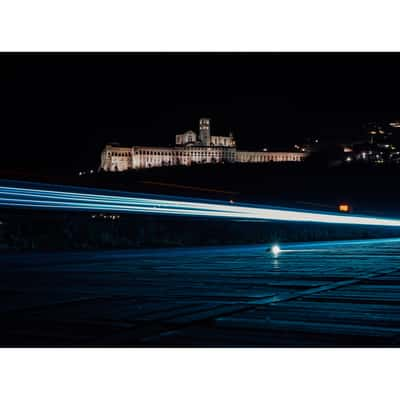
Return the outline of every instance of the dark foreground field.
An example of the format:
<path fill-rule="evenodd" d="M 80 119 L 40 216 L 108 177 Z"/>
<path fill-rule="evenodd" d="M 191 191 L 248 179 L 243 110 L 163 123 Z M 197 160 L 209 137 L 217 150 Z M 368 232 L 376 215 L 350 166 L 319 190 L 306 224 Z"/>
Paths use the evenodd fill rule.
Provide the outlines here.
<path fill-rule="evenodd" d="M 0 286 L 1 346 L 359 346 L 397 346 L 400 342 L 400 240 L 389 239 L 381 241 L 365 241 L 361 243 L 344 243 L 287 245 L 279 256 L 275 257 L 265 251 L 267 245 L 184 249 L 81 252 L 0 255 Z"/>

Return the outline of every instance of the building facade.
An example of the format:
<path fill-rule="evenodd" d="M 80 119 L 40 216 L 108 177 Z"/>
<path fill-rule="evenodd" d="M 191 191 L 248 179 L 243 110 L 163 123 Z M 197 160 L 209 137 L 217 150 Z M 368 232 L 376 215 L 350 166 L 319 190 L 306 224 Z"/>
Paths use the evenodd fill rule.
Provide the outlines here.
<path fill-rule="evenodd" d="M 175 142 L 175 147 L 159 147 L 145 146 L 123 147 L 113 144 L 106 145 L 101 154 L 101 160 L 100 169 L 106 171 L 123 171 L 131 169 L 139 169 L 179 165 L 184 165 L 189 166 L 194 164 L 217 163 L 233 163 L 237 162 L 246 163 L 256 162 L 260 163 L 267 162 L 273 162 L 302 161 L 308 154 L 304 152 L 296 152 L 240 151 L 236 149 L 236 143 L 232 133 L 227 136 L 211 136 L 210 118 L 201 118 L 199 128 L 199 136 L 193 131 L 188 131 L 182 134 L 176 135 Z"/>

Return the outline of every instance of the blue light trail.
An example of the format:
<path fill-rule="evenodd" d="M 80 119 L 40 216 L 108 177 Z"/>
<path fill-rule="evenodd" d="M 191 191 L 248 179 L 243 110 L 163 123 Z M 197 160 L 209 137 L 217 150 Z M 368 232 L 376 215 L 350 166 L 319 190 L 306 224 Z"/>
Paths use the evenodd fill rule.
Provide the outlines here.
<path fill-rule="evenodd" d="M 106 191 L 95 189 L 72 187 L 53 186 L 55 190 L 51 190 L 51 185 L 31 184 L 24 182 L 4 182 L 0 183 L 0 207 L 20 207 L 34 209 L 38 209 L 102 212 L 139 213 L 184 216 L 228 218 L 232 219 L 299 222 L 329 223 L 396 227 L 400 227 L 400 219 L 394 219 L 365 216 L 347 215 L 336 213 L 315 212 L 308 210 L 302 210 L 279 208 L 268 206 L 241 204 L 225 204 L 220 201 L 201 200 L 155 195 Z"/>
<path fill-rule="evenodd" d="M 284 243 L 277 245 L 273 245 L 269 250 L 270 253 L 275 256 L 285 253 L 291 253 L 308 252 L 312 253 L 319 252 L 325 252 L 331 248 L 340 248 L 342 251 L 346 249 L 346 247 L 357 246 L 365 246 L 369 249 L 374 246 L 391 245 L 400 243 L 400 238 L 384 238 L 380 239 L 373 239 L 339 240 L 326 241 L 310 242 L 300 242 Z M 274 246 L 280 247 L 278 251 L 274 250 Z"/>

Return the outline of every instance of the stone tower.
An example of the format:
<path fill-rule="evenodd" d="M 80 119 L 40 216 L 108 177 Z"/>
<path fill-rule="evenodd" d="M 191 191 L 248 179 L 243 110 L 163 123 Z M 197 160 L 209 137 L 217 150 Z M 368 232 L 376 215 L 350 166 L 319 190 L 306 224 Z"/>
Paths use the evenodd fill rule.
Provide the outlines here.
<path fill-rule="evenodd" d="M 200 119 L 199 130 L 199 139 L 202 145 L 205 146 L 210 146 L 211 141 L 210 132 L 210 121 L 212 121 L 208 118 L 202 118 Z"/>

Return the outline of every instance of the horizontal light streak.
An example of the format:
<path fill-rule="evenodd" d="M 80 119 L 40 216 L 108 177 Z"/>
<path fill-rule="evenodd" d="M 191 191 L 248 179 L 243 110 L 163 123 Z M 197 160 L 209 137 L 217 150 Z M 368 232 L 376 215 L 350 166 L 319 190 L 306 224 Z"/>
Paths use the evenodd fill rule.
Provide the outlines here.
<path fill-rule="evenodd" d="M 289 209 L 280 209 L 272 207 L 224 204 L 220 202 L 171 199 L 167 197 L 157 196 L 152 197 L 146 196 L 141 197 L 137 194 L 133 196 L 89 193 L 84 192 L 79 192 L 77 187 L 75 191 L 67 190 L 55 190 L 31 188 L 12 186 L 0 186 L 0 207 L 15 207 L 69 210 L 77 210 L 97 212 L 114 212 L 159 214 L 183 216 L 215 217 L 237 219 L 286 221 L 301 222 L 331 223 L 363 225 L 400 227 L 400 219 L 393 219 L 317 212 Z M 96 188 L 91 191 L 96 193 Z"/>

